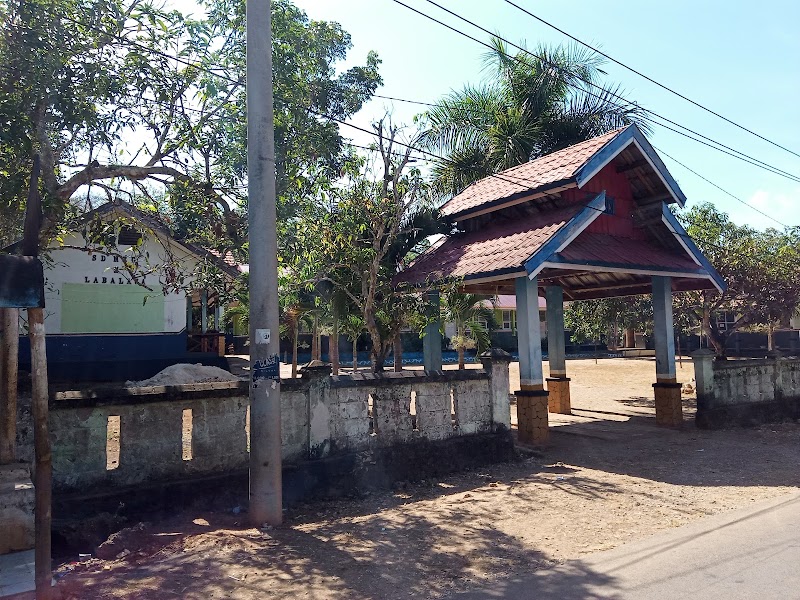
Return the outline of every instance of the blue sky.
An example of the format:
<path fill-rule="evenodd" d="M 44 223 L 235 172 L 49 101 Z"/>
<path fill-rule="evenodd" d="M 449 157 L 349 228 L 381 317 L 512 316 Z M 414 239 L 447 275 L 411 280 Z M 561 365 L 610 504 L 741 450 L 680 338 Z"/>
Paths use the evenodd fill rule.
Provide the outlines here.
<path fill-rule="evenodd" d="M 685 1 L 655 2 L 610 1 L 516 0 L 525 8 L 698 102 L 800 154 L 800 37 L 797 33 L 800 2 Z M 482 47 L 415 14 L 390 0 L 295 0 L 313 19 L 336 20 L 352 35 L 353 47 L 347 62 L 361 62 L 369 50 L 376 50 L 383 61 L 381 72 L 385 82 L 379 94 L 433 102 L 452 89 L 480 81 Z M 659 127 L 650 138 L 655 145 L 735 195 L 789 225 L 800 225 L 800 185 L 715 151 Z M 621 83 L 629 98 L 658 113 L 786 171 L 800 175 L 800 159 L 746 133 L 668 93 L 610 62 L 605 67 L 609 80 Z M 441 4 L 514 42 L 526 40 L 530 48 L 540 42 L 562 43 L 566 38 L 500 0 L 439 0 Z M 666 164 L 692 202 L 712 201 L 739 222 L 762 228 L 777 224 L 737 202 L 665 157 Z M 410 121 L 420 107 L 374 99 L 352 121 L 363 126 L 392 108 L 395 120 Z M 423 0 L 403 0 L 408 4 L 466 31 L 470 28 Z M 344 128 L 342 132 L 363 143 L 365 138 Z M 485 40 L 488 36 L 472 29 L 473 36 Z"/>
<path fill-rule="evenodd" d="M 762 135 L 800 153 L 800 119 L 797 108 L 800 97 L 800 2 L 783 1 L 754 2 L 705 0 L 660 2 L 564 0 L 515 0 L 519 4 L 579 38 L 600 47 L 606 53 Z M 379 53 L 384 84 L 378 94 L 434 102 L 449 91 L 481 80 L 481 56 L 487 49 L 429 21 L 390 0 L 294 0 L 313 19 L 338 21 L 352 36 L 353 48 L 342 68 L 363 62 L 369 50 Z M 658 127 L 650 138 L 653 144 L 749 204 L 790 225 L 800 225 L 800 184 L 732 158 Z M 629 98 L 662 115 L 779 168 L 800 176 L 800 159 L 706 113 L 616 65 L 607 63 L 608 80 L 620 83 Z M 540 42 L 561 44 L 566 38 L 500 0 L 437 0 L 441 4 L 514 42 L 525 40 L 530 49 Z M 691 202 L 712 201 L 738 222 L 760 228 L 777 225 L 664 157 L 665 163 Z M 390 109 L 396 121 L 409 123 L 421 107 L 374 98 L 351 122 L 364 127 Z M 445 14 L 424 0 L 403 0 L 408 4 L 485 40 L 489 37 Z M 369 143 L 368 136 L 343 127 L 341 132 L 358 143 Z"/>

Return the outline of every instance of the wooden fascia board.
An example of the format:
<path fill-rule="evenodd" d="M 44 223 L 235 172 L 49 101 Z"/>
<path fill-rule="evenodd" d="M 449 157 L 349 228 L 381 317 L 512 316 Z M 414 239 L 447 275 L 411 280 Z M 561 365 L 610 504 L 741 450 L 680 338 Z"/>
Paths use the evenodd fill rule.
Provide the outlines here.
<path fill-rule="evenodd" d="M 727 289 L 727 285 L 722 277 L 706 258 L 696 245 L 666 204 L 662 204 L 662 221 L 691 258 L 694 262 L 700 266 L 707 272 L 710 279 L 719 292 L 723 292 Z"/>
<path fill-rule="evenodd" d="M 652 146 L 637 126 L 634 124 L 629 126 L 597 151 L 578 172 L 576 178 L 578 188 L 581 188 L 618 155 L 631 144 L 634 144 L 668 190 L 671 196 L 681 208 L 685 205 L 686 197 Z"/>
<path fill-rule="evenodd" d="M 605 190 L 594 198 L 579 212 L 569 221 L 562 226 L 557 232 L 524 262 L 525 269 L 529 277 L 533 278 L 544 268 L 544 264 L 552 257 L 566 247 L 606 210 L 606 201 Z"/>

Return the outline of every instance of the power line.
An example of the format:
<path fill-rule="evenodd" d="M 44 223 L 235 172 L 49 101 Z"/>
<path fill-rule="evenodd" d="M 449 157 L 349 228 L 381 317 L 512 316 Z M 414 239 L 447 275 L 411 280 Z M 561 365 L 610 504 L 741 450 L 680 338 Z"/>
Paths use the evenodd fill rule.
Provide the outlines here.
<path fill-rule="evenodd" d="M 432 5 L 466 23 L 543 62 L 553 68 L 605 93 L 641 110 L 704 139 L 711 143 L 707 143 L 692 137 L 681 131 L 673 130 L 678 133 L 721 152 L 719 146 L 760 164 L 765 169 L 796 181 L 800 181 L 800 176 L 789 173 L 710 138 L 657 113 L 633 103 L 614 91 L 605 89 L 597 84 L 574 73 L 567 71 L 561 66 L 518 45 L 447 8 L 432 0 L 424 0 Z M 392 1 L 417 14 L 442 26 L 493 51 L 498 51 L 498 49 L 469 34 L 399 0 Z M 603 101 L 603 97 L 586 89 L 581 91 Z M 524 65 L 522 61 L 517 57 L 501 52 L 506 57 Z M 628 108 L 622 105 L 613 105 L 619 108 Z M 565 81 L 569 85 L 575 85 Z"/>
<path fill-rule="evenodd" d="M 378 138 L 378 133 L 356 125 L 310 109 L 311 112 L 323 118 L 327 118 L 334 122 L 344 125 Z M 696 238 L 686 233 L 674 232 L 675 234 L 685 238 L 714 248 L 724 252 L 730 252 L 730 248 L 725 248 L 707 240 L 700 238 Z M 529 182 L 522 180 L 516 180 L 505 175 L 501 174 L 490 174 L 488 177 L 499 179 L 508 183 L 529 188 Z M 445 158 L 403 142 L 395 140 L 394 143 L 398 145 L 433 157 L 446 162 L 453 162 Z M 624 218 L 619 215 L 610 215 L 603 210 L 588 206 L 585 207 L 601 212 L 613 218 Z M 740 252 L 733 255 L 744 256 Z"/>
<path fill-rule="evenodd" d="M 650 117 L 644 116 L 650 123 L 660 126 L 668 130 L 679 134 L 692 140 L 712 148 L 720 152 L 767 171 L 794 181 L 800 182 L 800 177 L 791 174 L 763 164 L 733 153 L 722 148 L 718 148 L 705 143 L 701 140 L 658 121 Z M 395 101 L 430 107 L 443 107 L 443 105 L 423 101 L 413 100 L 375 94 L 374 97 Z M 466 112 L 470 111 L 462 108 Z"/>
<path fill-rule="evenodd" d="M 242 81 L 233 79 L 215 71 L 204 65 L 176 57 L 125 38 L 117 38 L 120 44 L 132 45 L 143 50 L 200 70 L 221 78 L 237 85 L 241 85 Z M 731 150 L 762 165 L 775 174 L 785 174 L 784 176 L 800 181 L 800 177 L 798 177 L 769 165 L 733 149 L 723 145 L 692 130 L 663 117 L 652 111 L 642 109 L 652 115 L 683 128 L 702 137 Z M 420 11 L 409 6 L 398 0 L 393 1 L 443 26 L 480 44 L 494 50 L 490 45 L 459 30 Z M 760 165 L 740 157 L 705 143 L 684 133 L 657 122 L 649 119 L 654 123 L 697 141 L 715 149 L 745 161 L 756 166 Z M 429 3 L 439 8 L 481 30 L 491 35 L 495 35 L 482 27 L 467 19 L 443 7 L 432 0 L 425 0 Z M 563 70 L 560 66 L 556 65 L 545 59 L 530 52 L 526 49 L 511 42 L 499 36 L 495 36 L 506 43 L 517 48 L 521 51 L 541 60 L 560 70 Z M 347 126 L 353 127 L 369 134 L 377 135 L 373 132 L 353 125 L 316 111 L 312 110 L 309 112 Z M 102 33 L 106 33 L 105 31 L 92 25 L 87 24 L 67 16 L 54 13 L 49 13 L 55 16 Z M 377 97 L 435 107 L 440 105 L 426 102 L 407 100 L 388 96 L 374 95 Z M 719 188 L 724 192 L 756 211 L 780 224 L 785 226 L 784 224 L 726 191 Z M 408 146 L 409 148 L 424 154 L 431 156 L 440 161 L 453 163 L 442 157 L 421 149 Z M 526 182 L 505 179 L 506 181 L 516 185 L 525 186 Z M 577 77 L 580 80 L 599 89 L 600 86 L 584 79 Z M 518 58 L 507 54 L 503 53 L 507 57 L 520 62 Z M 141 99 L 156 104 L 161 104 L 157 101 L 143 98 Z M 188 110 L 195 112 L 203 112 L 196 109 L 185 107 Z M 624 97 L 614 94 L 616 96 L 629 103 Z M 677 160 L 668 155 L 667 156 L 676 162 Z M 496 174 L 490 176 L 503 178 Z M 396 142 L 400 145 L 406 145 Z M 706 179 L 709 183 L 714 184 Z M 620 105 L 616 106 L 624 108 Z M 361 148 L 369 150 L 369 148 Z M 588 90 L 583 90 L 589 93 Z M 692 171 L 701 177 L 702 176 Z M 690 170 L 689 168 L 681 165 Z"/>
<path fill-rule="evenodd" d="M 650 110 L 639 107 L 645 112 L 694 134 L 710 142 L 710 144 L 650 119 L 654 123 L 716 150 L 773 173 L 800 182 L 800 176 L 792 174 L 723 144 Z M 243 81 L 234 79 L 216 71 L 208 66 L 180 58 L 125 38 L 116 37 L 120 44 L 133 46 L 142 50 L 205 72 L 237 85 L 242 85 Z M 491 35 L 562 72 L 564 68 L 502 37 L 489 31 L 481 26 L 431 0 L 425 0 L 429 3 L 482 31 Z M 396 3 L 456 33 L 492 50 L 497 50 L 490 45 L 466 33 L 398 0 L 392 0 Z M 602 90 L 632 106 L 638 106 L 617 93 L 607 90 L 596 84 L 572 73 L 567 74 L 595 88 Z M 55 12 L 45 11 L 52 15 L 104 34 L 107 32 L 98 27 Z M 583 88 L 584 92 L 598 99 L 603 98 Z M 519 58 L 503 53 L 507 57 L 522 64 Z M 619 108 L 627 108 L 621 105 L 613 105 Z M 218 69 L 225 69 L 225 66 L 217 66 Z M 726 153 L 722 148 L 732 151 Z"/>
<path fill-rule="evenodd" d="M 730 192 L 686 165 L 666 152 L 654 146 L 657 151 L 692 173 L 698 177 L 727 195 L 737 201 L 757 212 L 780 225 L 788 228 L 789 226 L 749 203 Z"/>
<path fill-rule="evenodd" d="M 508 4 L 514 7 L 545 25 L 557 31 L 601 56 L 680 98 L 701 109 L 727 122 L 732 125 L 800 158 L 800 153 L 794 151 L 736 122 L 688 97 L 668 86 L 650 77 L 636 69 L 614 58 L 596 47 L 589 44 L 530 11 L 511 0 L 503 0 Z"/>

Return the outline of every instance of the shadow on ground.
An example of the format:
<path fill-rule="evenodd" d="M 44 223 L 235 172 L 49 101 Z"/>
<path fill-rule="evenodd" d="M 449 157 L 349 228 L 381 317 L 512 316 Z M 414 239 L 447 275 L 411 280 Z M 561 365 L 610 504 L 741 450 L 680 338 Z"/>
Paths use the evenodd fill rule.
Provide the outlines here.
<path fill-rule="evenodd" d="M 800 463 L 800 428 L 794 423 L 767 425 L 757 428 L 719 430 L 713 431 L 696 429 L 692 418 L 687 418 L 680 430 L 656 426 L 654 417 L 583 409 L 578 406 L 572 412 L 582 420 L 551 428 L 551 444 L 545 451 L 545 459 L 582 467 L 680 485 L 697 486 L 800 486 L 800 470 L 791 466 Z M 653 405 L 651 398 L 635 397 L 619 402 L 636 407 Z M 690 417 L 696 401 L 684 398 L 685 416 Z M 612 420 L 605 417 L 611 413 L 627 420 Z M 766 469 L 766 462 L 777 467 Z"/>

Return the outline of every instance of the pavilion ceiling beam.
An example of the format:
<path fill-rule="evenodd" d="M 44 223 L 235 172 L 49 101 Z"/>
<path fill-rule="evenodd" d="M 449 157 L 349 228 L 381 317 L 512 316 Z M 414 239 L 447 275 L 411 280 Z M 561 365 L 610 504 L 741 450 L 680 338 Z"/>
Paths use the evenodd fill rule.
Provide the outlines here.
<path fill-rule="evenodd" d="M 638 168 L 648 165 L 648 161 L 641 159 L 633 162 L 629 164 L 617 166 L 615 171 L 618 173 L 625 173 Z"/>

